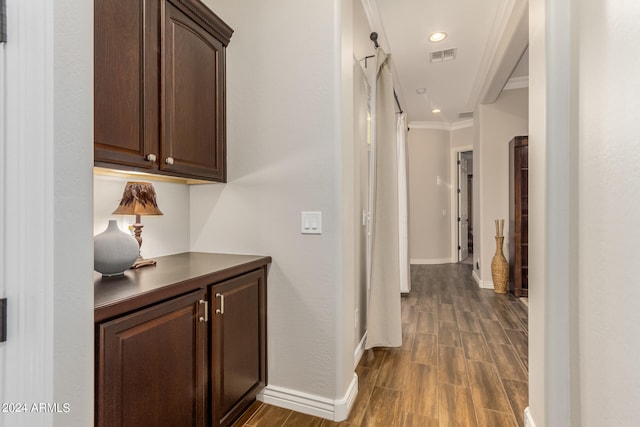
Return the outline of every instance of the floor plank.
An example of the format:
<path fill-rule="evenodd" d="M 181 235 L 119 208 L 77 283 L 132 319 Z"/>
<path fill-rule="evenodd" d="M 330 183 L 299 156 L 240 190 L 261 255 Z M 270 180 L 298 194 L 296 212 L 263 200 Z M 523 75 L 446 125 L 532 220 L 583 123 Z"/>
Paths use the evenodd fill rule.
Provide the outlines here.
<path fill-rule="evenodd" d="M 512 346 L 508 345 L 493 343 L 489 343 L 489 348 L 500 377 L 503 379 L 508 379 L 526 382 L 527 380 L 527 374 L 521 361 Z"/>
<path fill-rule="evenodd" d="M 399 427 L 402 419 L 401 412 L 401 404 L 402 392 L 395 390 L 382 387 L 375 387 L 371 397 L 368 409 L 363 418 L 362 423 L 363 426 L 378 427 Z"/>
<path fill-rule="evenodd" d="M 258 411 L 248 420 L 245 426 L 252 427 L 267 427 L 282 426 L 293 411 L 286 409 L 270 405 L 262 405 Z"/>
<path fill-rule="evenodd" d="M 440 345 L 456 347 L 461 347 L 460 335 L 458 330 L 457 323 L 449 321 L 438 321 L 438 344 Z"/>
<path fill-rule="evenodd" d="M 524 425 L 522 424 L 517 424 L 513 414 L 508 413 L 504 413 L 486 409 L 482 409 L 477 410 L 478 419 L 478 423 L 479 427 L 516 427 Z"/>
<path fill-rule="evenodd" d="M 382 387 L 398 390 L 403 390 L 410 378 L 411 372 L 410 373 L 411 353 L 400 349 L 392 349 L 386 353 L 386 354 L 377 379 L 376 385 Z"/>
<path fill-rule="evenodd" d="M 519 330 L 523 329 L 522 324 L 519 318 L 515 315 L 511 309 L 507 309 L 503 310 L 495 310 L 495 313 L 499 321 L 504 329 L 508 329 Z"/>
<path fill-rule="evenodd" d="M 477 422 L 473 402 L 471 396 L 470 389 L 466 387 L 460 387 L 448 384 L 440 384 L 439 412 L 439 427 L 470 427 L 477 426 Z"/>
<path fill-rule="evenodd" d="M 477 332 L 460 331 L 460 332 L 466 359 L 482 361 L 491 363 L 493 360 L 489 349 L 482 334 Z"/>
<path fill-rule="evenodd" d="M 438 374 L 437 367 L 415 363 L 411 366 L 413 374 L 411 378 L 411 382 L 405 389 L 402 397 L 403 405 L 402 409 L 406 412 L 425 416 L 429 418 L 433 419 L 438 417 L 438 411 L 437 400 L 433 397 L 437 395 L 438 383 Z"/>
<path fill-rule="evenodd" d="M 418 333 L 415 337 L 411 361 L 429 365 L 437 366 L 438 360 L 438 343 L 436 335 Z"/>
<path fill-rule="evenodd" d="M 480 322 L 483 333 L 487 342 L 492 342 L 502 344 L 510 344 L 509 340 L 500 323 L 496 320 L 491 320 L 481 319 Z"/>
<path fill-rule="evenodd" d="M 510 412 L 511 408 L 500 378 L 494 365 L 489 363 L 468 360 L 467 364 L 469 375 L 469 380 L 471 387 L 474 404 L 478 408 L 490 409 L 501 412 Z"/>
<path fill-rule="evenodd" d="M 439 427 L 439 423 L 437 418 L 432 418 L 420 415 L 405 412 L 403 415 L 402 427 Z"/>
<path fill-rule="evenodd" d="M 438 305 L 438 310 L 437 312 L 439 321 L 456 322 L 455 308 L 453 304 L 446 304 L 442 303 Z"/>
<path fill-rule="evenodd" d="M 524 410 L 528 405 L 528 383 L 526 382 L 509 380 L 503 380 L 504 387 L 510 402 L 512 410 L 517 420 L 519 426 L 524 426 Z"/>
<path fill-rule="evenodd" d="M 324 420 L 320 418 L 309 415 L 291 411 L 293 412 L 290 415 L 286 420 L 283 425 L 287 427 L 298 427 L 302 426 L 309 427 L 321 427 Z"/>
<path fill-rule="evenodd" d="M 462 348 L 458 348 L 445 346 L 438 346 L 438 381 L 442 384 L 449 384 L 463 386 L 468 386 L 468 377 L 465 360 L 464 351 Z"/>
<path fill-rule="evenodd" d="M 513 346 L 517 353 L 521 357 L 528 357 L 528 338 L 527 334 L 519 330 L 515 330 L 505 329 L 505 332 L 509 339 L 510 344 Z"/>
<path fill-rule="evenodd" d="M 419 311 L 417 314 L 417 318 L 416 333 L 434 334 L 434 336 L 437 332 L 437 327 L 436 314 L 432 312 L 426 311 Z"/>
<path fill-rule="evenodd" d="M 456 312 L 459 329 L 472 332 L 481 332 L 482 330 L 481 325 L 476 314 L 472 312 Z"/>

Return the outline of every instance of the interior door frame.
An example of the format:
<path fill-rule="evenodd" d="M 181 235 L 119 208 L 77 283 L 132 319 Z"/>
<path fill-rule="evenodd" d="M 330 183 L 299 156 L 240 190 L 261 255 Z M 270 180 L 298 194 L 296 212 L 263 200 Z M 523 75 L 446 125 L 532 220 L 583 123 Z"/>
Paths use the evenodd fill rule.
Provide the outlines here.
<path fill-rule="evenodd" d="M 459 262 L 458 257 L 458 195 L 457 191 L 458 187 L 458 167 L 457 162 L 459 153 L 466 152 L 473 152 L 473 145 L 464 145 L 466 146 L 452 147 L 450 150 L 450 191 L 450 218 L 451 224 L 450 228 L 451 232 L 450 241 L 450 258 L 453 263 Z"/>

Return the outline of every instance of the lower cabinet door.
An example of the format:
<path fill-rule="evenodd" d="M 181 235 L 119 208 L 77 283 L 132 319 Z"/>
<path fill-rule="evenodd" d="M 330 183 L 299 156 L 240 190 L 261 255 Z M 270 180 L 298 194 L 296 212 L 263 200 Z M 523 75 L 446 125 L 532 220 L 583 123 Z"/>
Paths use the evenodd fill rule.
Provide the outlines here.
<path fill-rule="evenodd" d="M 212 300 L 212 351 L 210 365 L 212 392 L 211 417 L 213 426 L 230 426 L 254 400 L 257 394 L 266 384 L 266 282 L 264 270 L 261 269 L 211 287 L 210 296 Z"/>
<path fill-rule="evenodd" d="M 192 426 L 206 426 L 207 334 L 206 292 L 200 290 L 97 325 L 96 374 L 96 425 L 105 427 Z"/>

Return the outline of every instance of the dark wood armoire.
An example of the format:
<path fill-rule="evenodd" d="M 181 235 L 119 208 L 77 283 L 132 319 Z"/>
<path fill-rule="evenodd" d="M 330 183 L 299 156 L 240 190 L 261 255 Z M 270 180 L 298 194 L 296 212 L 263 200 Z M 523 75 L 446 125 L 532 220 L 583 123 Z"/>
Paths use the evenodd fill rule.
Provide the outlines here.
<path fill-rule="evenodd" d="M 509 142 L 509 163 L 510 167 L 509 180 L 510 208 L 509 237 L 510 288 L 516 297 L 528 297 L 528 136 L 516 136 Z"/>

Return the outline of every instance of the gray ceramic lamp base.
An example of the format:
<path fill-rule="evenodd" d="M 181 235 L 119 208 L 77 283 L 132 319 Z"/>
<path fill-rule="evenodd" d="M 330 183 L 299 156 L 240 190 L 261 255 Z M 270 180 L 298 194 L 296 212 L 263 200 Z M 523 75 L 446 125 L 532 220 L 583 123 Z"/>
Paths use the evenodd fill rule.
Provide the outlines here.
<path fill-rule="evenodd" d="M 137 241 L 130 234 L 123 232 L 118 228 L 116 220 L 109 220 L 108 227 L 104 232 L 94 236 L 94 270 L 100 273 L 105 277 L 109 277 L 121 275 L 134 264 L 139 254 L 139 246 Z"/>

